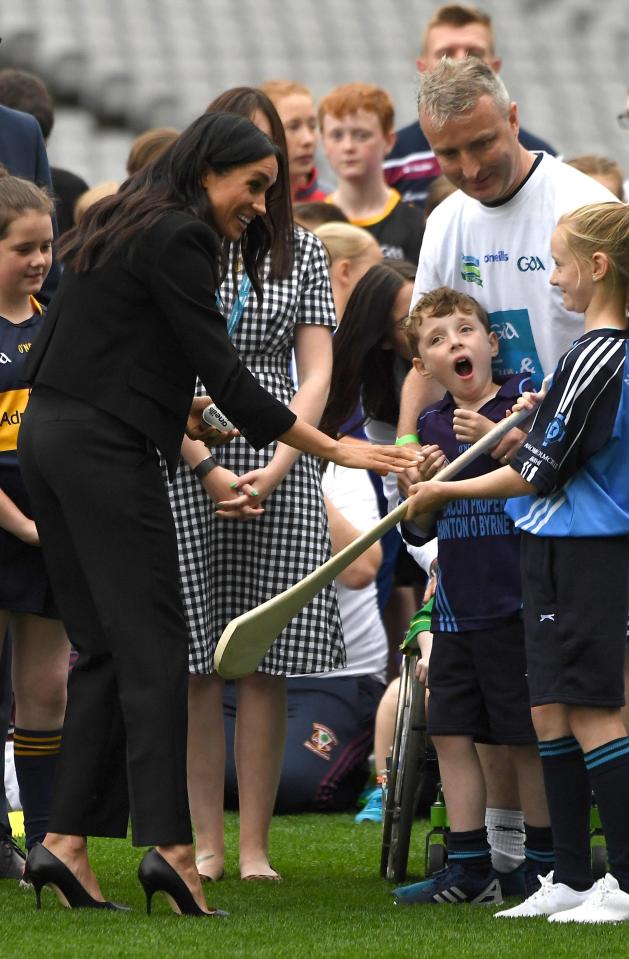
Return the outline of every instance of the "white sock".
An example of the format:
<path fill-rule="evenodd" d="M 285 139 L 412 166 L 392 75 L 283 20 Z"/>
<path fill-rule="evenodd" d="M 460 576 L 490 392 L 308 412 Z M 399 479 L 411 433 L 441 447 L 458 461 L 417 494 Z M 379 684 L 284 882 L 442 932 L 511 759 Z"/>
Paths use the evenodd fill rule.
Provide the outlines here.
<path fill-rule="evenodd" d="M 524 860 L 524 843 L 525 837 L 523 813 L 519 810 L 487 808 L 485 820 L 489 843 L 491 847 L 491 856 L 493 868 L 500 872 L 510 872 L 519 866 Z"/>

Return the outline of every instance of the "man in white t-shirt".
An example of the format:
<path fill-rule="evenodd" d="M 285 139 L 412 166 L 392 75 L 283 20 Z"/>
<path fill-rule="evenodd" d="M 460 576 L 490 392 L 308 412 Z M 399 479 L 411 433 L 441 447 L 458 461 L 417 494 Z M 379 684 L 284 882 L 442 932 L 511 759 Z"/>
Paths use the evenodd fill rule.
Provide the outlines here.
<path fill-rule="evenodd" d="M 560 215 L 588 203 L 617 199 L 597 182 L 543 152 L 530 152 L 518 141 L 518 110 L 498 76 L 482 61 L 473 57 L 457 60 L 445 58 L 424 77 L 418 105 L 420 123 L 445 176 L 458 189 L 435 209 L 428 220 L 422 245 L 412 303 L 425 292 L 446 285 L 474 296 L 486 310 L 500 345 L 495 374 L 527 372 L 539 383 L 544 375 L 553 370 L 560 356 L 583 331 L 583 316 L 565 311 L 559 291 L 548 283 L 552 267 L 549 238 Z M 485 746 L 484 766 L 487 785 L 488 831 L 495 867 L 507 875 L 523 856 L 517 815 L 517 788 L 494 748 Z M 444 391 L 412 369 L 402 391 L 398 436 L 414 435 L 420 410 L 442 398 Z M 518 891 L 516 871 L 512 888 L 505 875 L 500 879 L 505 896 Z M 495 457 L 502 457 L 508 448 L 509 438 L 492 451 Z"/>
<path fill-rule="evenodd" d="M 583 329 L 583 316 L 565 311 L 559 291 L 548 283 L 551 270 L 550 235 L 559 216 L 584 204 L 616 199 L 604 186 L 547 154 L 530 152 L 519 143 L 518 105 L 511 101 L 503 83 L 487 64 L 475 58 L 453 60 L 445 58 L 424 78 L 419 101 L 419 120 L 445 175 L 458 190 L 440 204 L 429 217 L 422 245 L 413 298 L 444 284 L 474 296 L 486 310 L 501 345 L 496 373 L 528 372 L 539 382 Z M 397 435 L 414 434 L 419 411 L 439 398 L 433 385 L 412 370 L 405 383 Z"/>

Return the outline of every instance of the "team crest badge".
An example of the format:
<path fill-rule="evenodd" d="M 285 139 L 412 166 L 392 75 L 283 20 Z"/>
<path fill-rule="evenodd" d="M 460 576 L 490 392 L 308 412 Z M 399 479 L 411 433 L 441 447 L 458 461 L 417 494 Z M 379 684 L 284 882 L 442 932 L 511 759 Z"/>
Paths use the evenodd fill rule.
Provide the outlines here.
<path fill-rule="evenodd" d="M 318 723 L 313 723 L 313 731 L 310 738 L 303 743 L 305 747 L 326 761 L 330 761 L 332 749 L 339 743 L 334 733 L 327 727 Z"/>
<path fill-rule="evenodd" d="M 542 446 L 546 446 L 556 442 L 560 442 L 565 437 L 565 418 L 564 414 L 557 414 L 549 423 L 545 432 L 545 436 Z"/>

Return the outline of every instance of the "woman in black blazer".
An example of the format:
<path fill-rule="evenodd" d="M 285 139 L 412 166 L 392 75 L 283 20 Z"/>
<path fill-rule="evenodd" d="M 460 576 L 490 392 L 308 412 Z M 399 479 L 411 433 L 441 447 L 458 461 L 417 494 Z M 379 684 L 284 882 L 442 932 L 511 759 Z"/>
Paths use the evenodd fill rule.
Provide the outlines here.
<path fill-rule="evenodd" d="M 72 675 L 52 813 L 45 842 L 30 853 L 25 874 L 39 896 L 42 885 L 52 884 L 71 907 L 121 908 L 104 900 L 87 856 L 87 835 L 125 837 L 130 813 L 134 845 L 156 845 L 145 855 L 138 874 L 148 897 L 165 890 L 183 914 L 220 915 L 207 908 L 194 863 L 186 784 L 187 638 L 178 585 L 178 561 L 174 527 L 156 450 L 163 452 L 172 476 L 185 427 L 192 438 L 209 438 L 200 415 L 209 398 L 192 399 L 196 375 L 253 446 L 259 448 L 276 439 L 347 465 L 388 469 L 407 465 L 408 456 L 384 447 L 361 451 L 335 442 L 299 420 L 258 385 L 232 347 L 214 296 L 225 268 L 227 243 L 238 243 L 255 295 L 261 294 L 258 272 L 276 232 L 286 228 L 272 213 L 274 195 L 289 188 L 283 161 L 276 147 L 249 120 L 212 113 L 196 120 L 155 165 L 123 184 L 119 193 L 96 204 L 61 246 L 66 271 L 29 360 L 28 376 L 34 387 L 19 436 L 20 461 L 59 608 L 79 658 Z M 229 502 L 236 509 L 243 496 Z"/>

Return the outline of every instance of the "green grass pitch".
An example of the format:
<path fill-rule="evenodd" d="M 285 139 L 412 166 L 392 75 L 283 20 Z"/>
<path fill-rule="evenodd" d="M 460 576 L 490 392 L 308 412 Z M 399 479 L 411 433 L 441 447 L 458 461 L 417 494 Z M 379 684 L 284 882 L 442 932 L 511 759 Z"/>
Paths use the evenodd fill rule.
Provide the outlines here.
<path fill-rule="evenodd" d="M 559 957 L 627 957 L 629 953 L 629 926 L 556 927 L 543 920 L 493 920 L 493 908 L 460 906 L 395 907 L 390 896 L 390 884 L 378 877 L 380 827 L 370 823 L 354 825 L 352 815 L 277 817 L 272 824 L 272 863 L 285 877 L 282 883 L 241 883 L 237 877 L 237 816 L 227 816 L 228 851 L 226 878 L 208 891 L 208 902 L 231 911 L 225 920 L 184 919 L 171 913 L 164 896 L 155 896 L 152 917 L 146 916 L 142 891 L 135 876 L 142 852 L 124 841 L 92 841 L 92 857 L 106 896 L 132 905 L 132 913 L 122 914 L 64 910 L 48 889 L 42 894 L 42 911 L 36 912 L 34 894 L 9 881 L 0 882 L 0 959 L 145 959 L 180 959 L 204 957 L 283 959 L 423 959 L 428 956 L 443 959 L 555 959 Z M 416 823 L 410 866 L 411 879 L 419 875 L 422 865 L 424 824 Z"/>

